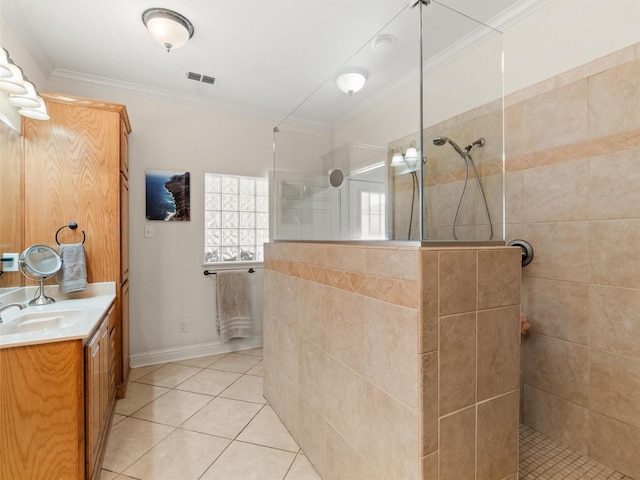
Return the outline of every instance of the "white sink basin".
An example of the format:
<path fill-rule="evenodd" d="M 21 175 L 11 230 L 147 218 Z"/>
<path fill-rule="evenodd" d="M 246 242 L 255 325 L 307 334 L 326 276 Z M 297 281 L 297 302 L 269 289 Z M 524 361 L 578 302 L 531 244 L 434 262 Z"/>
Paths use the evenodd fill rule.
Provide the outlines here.
<path fill-rule="evenodd" d="M 26 311 L 13 318 L 8 322 L 0 324 L 0 335 L 8 335 L 31 332 L 38 332 L 58 329 L 71 326 L 85 316 L 85 310 L 66 310 L 54 311 L 48 310 L 39 312 L 30 312 Z"/>
<path fill-rule="evenodd" d="M 2 315 L 4 323 L 0 324 L 0 349 L 62 341 L 80 340 L 86 343 L 115 300 L 115 282 L 90 283 L 85 291 L 68 294 L 60 294 L 57 285 L 45 286 L 45 293 L 50 297 L 55 299 L 55 303 L 46 305 L 30 305 L 26 309 L 10 308 L 3 310 Z M 26 304 L 39 293 L 38 287 L 32 286 L 22 288 L 0 295 L 0 302 L 4 305 L 15 303 Z"/>

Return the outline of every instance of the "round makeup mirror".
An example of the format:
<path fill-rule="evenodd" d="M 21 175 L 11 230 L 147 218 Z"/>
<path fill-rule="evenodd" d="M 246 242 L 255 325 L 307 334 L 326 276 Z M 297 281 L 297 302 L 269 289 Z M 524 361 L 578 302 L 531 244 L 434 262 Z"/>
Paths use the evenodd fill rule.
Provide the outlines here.
<path fill-rule="evenodd" d="M 62 265 L 62 261 L 58 253 L 51 247 L 43 245 L 33 245 L 22 252 L 19 258 L 19 266 L 22 273 L 28 278 L 33 280 L 40 281 L 40 295 L 29 302 L 29 305 L 44 305 L 53 303 L 56 301 L 44 294 L 44 280 L 56 274 L 60 269 Z"/>
<path fill-rule="evenodd" d="M 333 188 L 337 188 L 341 187 L 343 183 L 345 178 L 345 173 L 339 168 L 337 168 L 329 171 L 329 183 Z"/>

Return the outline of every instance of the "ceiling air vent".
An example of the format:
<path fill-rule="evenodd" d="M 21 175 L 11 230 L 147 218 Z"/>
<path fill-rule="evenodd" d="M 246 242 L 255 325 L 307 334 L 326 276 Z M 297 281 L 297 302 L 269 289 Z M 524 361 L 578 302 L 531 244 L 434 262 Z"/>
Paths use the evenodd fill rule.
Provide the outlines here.
<path fill-rule="evenodd" d="M 192 72 L 188 72 L 187 74 L 187 78 L 198 82 L 206 83 L 212 85 L 214 85 L 216 80 L 215 77 L 200 74 Z"/>

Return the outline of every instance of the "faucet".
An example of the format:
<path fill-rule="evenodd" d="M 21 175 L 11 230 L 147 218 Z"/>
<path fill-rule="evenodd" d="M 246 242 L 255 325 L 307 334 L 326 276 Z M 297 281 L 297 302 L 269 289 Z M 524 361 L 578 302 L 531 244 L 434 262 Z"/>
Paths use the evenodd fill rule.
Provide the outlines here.
<path fill-rule="evenodd" d="M 3 321 L 1 315 L 2 312 L 7 309 L 11 307 L 16 307 L 20 308 L 20 310 L 27 308 L 25 307 L 27 306 L 22 303 L 14 302 L 15 303 L 10 303 L 6 305 L 2 306 L 0 306 L 0 323 L 4 322 Z"/>

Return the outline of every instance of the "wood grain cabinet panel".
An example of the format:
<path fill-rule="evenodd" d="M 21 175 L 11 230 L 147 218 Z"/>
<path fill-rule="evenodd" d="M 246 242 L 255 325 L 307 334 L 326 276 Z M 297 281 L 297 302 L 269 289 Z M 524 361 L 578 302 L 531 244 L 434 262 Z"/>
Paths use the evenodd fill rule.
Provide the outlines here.
<path fill-rule="evenodd" d="M 0 480 L 33 479 L 84 479 L 85 463 L 84 450 L 84 355 L 81 341 L 67 341 L 0 349 Z"/>
<path fill-rule="evenodd" d="M 49 122 L 23 118 L 24 201 L 25 223 L 24 245 L 42 244 L 55 246 L 55 231 L 70 222 L 78 223 L 78 231 L 64 229 L 59 233 L 60 243 L 76 243 L 82 239 L 81 230 L 86 234 L 85 248 L 88 282 L 116 282 L 115 341 L 116 368 L 115 375 L 118 397 L 124 397 L 129 368 L 128 345 L 123 348 L 124 330 L 123 319 L 128 319 L 128 312 L 123 312 L 122 288 L 128 278 L 129 253 L 128 136 L 131 131 L 126 106 L 50 93 L 42 93 L 50 116 Z M 47 282 L 56 283 L 54 277 Z"/>
<path fill-rule="evenodd" d="M 95 432 L 109 431 L 103 424 L 110 421 L 114 393 L 119 399 L 125 396 L 129 371 L 129 304 L 128 293 L 129 245 L 128 136 L 131 131 L 126 106 L 52 93 L 40 93 L 46 102 L 50 120 L 41 122 L 23 117 L 24 232 L 24 245 L 41 244 L 55 246 L 55 233 L 62 226 L 76 221 L 79 230 L 63 229 L 59 235 L 60 243 L 76 243 L 82 240 L 82 231 L 86 233 L 85 249 L 88 282 L 92 283 L 113 281 L 116 285 L 115 305 L 96 345 L 95 357 L 86 367 L 89 372 L 97 364 L 97 387 L 91 380 L 91 390 L 87 391 L 87 397 L 100 399 L 95 411 L 108 412 L 108 418 L 101 418 L 96 425 L 90 411 L 87 417 L 88 428 Z M 87 439 L 87 452 L 91 452 L 91 457 L 86 458 L 88 478 L 98 478 L 104 443 L 99 435 L 97 439 Z M 91 442 L 97 442 L 97 454 Z M 56 283 L 54 277 L 46 283 Z"/>

